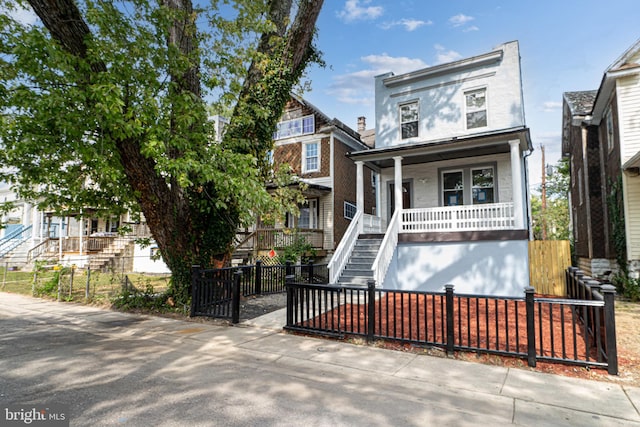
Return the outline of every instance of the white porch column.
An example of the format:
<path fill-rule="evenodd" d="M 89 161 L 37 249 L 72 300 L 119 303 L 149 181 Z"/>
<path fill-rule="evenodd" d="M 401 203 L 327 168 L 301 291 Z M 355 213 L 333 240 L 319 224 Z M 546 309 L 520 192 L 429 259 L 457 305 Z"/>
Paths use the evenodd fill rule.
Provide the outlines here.
<path fill-rule="evenodd" d="M 510 147 L 510 153 L 512 181 L 512 188 L 514 208 L 514 223 L 516 229 L 524 229 L 524 211 L 522 181 L 522 164 L 519 146 L 520 144 L 519 140 L 513 140 L 509 141 Z"/>
<path fill-rule="evenodd" d="M 364 213 L 364 189 L 363 166 L 363 161 L 355 161 L 357 174 L 356 179 L 356 203 L 357 211 Z"/>
<path fill-rule="evenodd" d="M 403 209 L 403 204 L 402 189 L 403 191 L 402 182 L 402 156 L 393 157 L 394 163 L 394 210 L 399 212 Z"/>

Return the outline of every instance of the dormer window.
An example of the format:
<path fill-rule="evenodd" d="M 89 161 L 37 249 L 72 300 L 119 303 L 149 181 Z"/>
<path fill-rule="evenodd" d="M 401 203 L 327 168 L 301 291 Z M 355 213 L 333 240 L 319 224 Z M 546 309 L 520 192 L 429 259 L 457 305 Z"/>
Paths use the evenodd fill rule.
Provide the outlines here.
<path fill-rule="evenodd" d="M 273 137 L 274 140 L 282 139 L 296 136 L 312 134 L 315 132 L 315 123 L 313 115 L 307 116 L 285 121 L 279 122 L 276 127 Z"/>
<path fill-rule="evenodd" d="M 486 88 L 483 88 L 465 92 L 466 118 L 466 125 L 467 129 L 479 128 L 487 126 Z"/>
<path fill-rule="evenodd" d="M 400 116 L 401 138 L 406 139 L 418 136 L 418 121 L 419 117 L 418 106 L 418 101 L 408 103 L 406 104 L 400 105 Z"/>

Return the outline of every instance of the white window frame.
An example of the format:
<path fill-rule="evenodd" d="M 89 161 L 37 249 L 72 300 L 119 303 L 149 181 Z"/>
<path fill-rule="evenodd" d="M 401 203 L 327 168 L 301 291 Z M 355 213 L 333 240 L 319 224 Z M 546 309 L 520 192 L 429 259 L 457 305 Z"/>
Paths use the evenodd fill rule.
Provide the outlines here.
<path fill-rule="evenodd" d="M 303 174 L 305 173 L 316 172 L 320 171 L 321 167 L 321 145 L 320 141 L 314 141 L 302 143 L 302 162 L 301 169 Z M 308 166 L 307 147 L 311 145 L 316 145 L 317 149 L 316 158 L 317 158 L 316 167 L 314 168 L 309 168 Z"/>
<path fill-rule="evenodd" d="M 288 138 L 296 136 L 315 134 L 315 119 L 314 115 L 308 115 L 297 118 L 282 121 L 277 124 L 273 135 L 273 139 L 276 140 Z"/>
<path fill-rule="evenodd" d="M 498 178 L 498 169 L 496 162 L 483 163 L 464 165 L 441 168 L 439 170 L 439 180 L 438 184 L 439 198 L 439 205 L 443 207 L 452 205 L 447 205 L 445 197 L 444 178 L 445 174 L 452 173 L 462 173 L 462 199 L 456 206 L 467 205 L 478 205 L 483 203 L 474 203 L 473 192 L 474 187 L 473 182 L 473 171 L 484 169 L 491 169 L 493 172 L 493 201 L 484 203 L 485 204 L 499 203 Z M 454 189 L 448 189 L 451 191 Z"/>
<path fill-rule="evenodd" d="M 479 166 L 475 167 L 470 167 L 471 191 L 471 204 L 476 204 L 495 203 L 496 197 L 496 172 L 495 167 L 491 166 Z M 483 170 L 486 169 L 492 169 L 492 187 L 478 187 L 474 186 L 473 179 L 473 172 L 479 170 Z M 474 203 L 474 197 L 473 193 L 476 188 L 480 189 L 487 188 L 491 188 L 493 196 L 492 195 L 493 200 L 492 202 L 478 203 Z"/>
<path fill-rule="evenodd" d="M 464 118 L 465 122 L 465 129 L 469 130 L 485 128 L 489 125 L 488 108 L 488 92 L 487 87 L 476 87 L 478 88 L 469 89 L 464 91 L 464 100 L 465 114 Z M 469 127 L 469 114 L 472 114 L 483 111 L 485 112 L 485 121 L 486 123 L 482 126 L 477 126 Z M 468 97 L 476 93 L 480 93 L 480 92 L 484 93 L 484 104 L 483 108 L 479 108 L 475 106 L 468 106 Z"/>
<path fill-rule="evenodd" d="M 357 212 L 357 208 L 356 204 L 346 201 L 344 201 L 344 218 L 351 220 L 354 218 Z"/>
<path fill-rule="evenodd" d="M 399 123 L 400 139 L 402 140 L 414 138 L 419 136 L 420 111 L 419 107 L 419 103 L 416 99 L 415 101 L 406 102 L 399 105 L 398 113 L 399 115 Z M 416 116 L 414 120 L 404 122 L 403 118 L 403 108 L 409 107 L 415 105 L 415 112 Z M 404 136 L 403 127 L 404 124 L 415 123 L 415 135 Z"/>

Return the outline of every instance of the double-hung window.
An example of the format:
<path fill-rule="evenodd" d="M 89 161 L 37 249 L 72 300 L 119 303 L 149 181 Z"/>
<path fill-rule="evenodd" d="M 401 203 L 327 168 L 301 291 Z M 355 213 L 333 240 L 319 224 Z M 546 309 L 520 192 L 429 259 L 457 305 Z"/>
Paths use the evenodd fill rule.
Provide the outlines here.
<path fill-rule="evenodd" d="M 401 138 L 406 139 L 418 136 L 418 124 L 419 120 L 418 101 L 400 105 L 400 116 Z"/>
<path fill-rule="evenodd" d="M 486 88 L 482 88 L 465 92 L 466 120 L 466 128 L 469 129 L 478 128 L 487 126 L 487 109 Z"/>
<path fill-rule="evenodd" d="M 312 142 L 303 144 L 303 173 L 319 171 L 320 167 L 319 146 L 319 142 Z"/>

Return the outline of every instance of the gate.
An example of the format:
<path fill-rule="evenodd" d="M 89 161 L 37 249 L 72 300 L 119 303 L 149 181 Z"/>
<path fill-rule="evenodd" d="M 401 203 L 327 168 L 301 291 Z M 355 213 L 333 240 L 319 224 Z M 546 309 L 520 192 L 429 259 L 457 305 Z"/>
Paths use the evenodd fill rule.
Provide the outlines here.
<path fill-rule="evenodd" d="M 192 268 L 192 291 L 191 308 L 190 317 L 203 316 L 221 318 L 230 318 L 234 324 L 239 322 L 240 290 L 240 280 L 242 273 L 238 271 L 232 275 L 224 274 L 224 270 L 216 269 L 200 269 L 198 265 Z"/>

